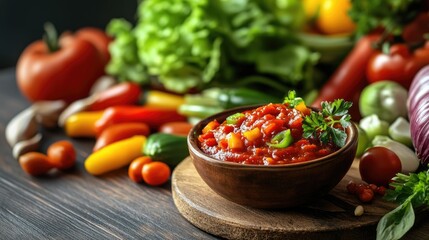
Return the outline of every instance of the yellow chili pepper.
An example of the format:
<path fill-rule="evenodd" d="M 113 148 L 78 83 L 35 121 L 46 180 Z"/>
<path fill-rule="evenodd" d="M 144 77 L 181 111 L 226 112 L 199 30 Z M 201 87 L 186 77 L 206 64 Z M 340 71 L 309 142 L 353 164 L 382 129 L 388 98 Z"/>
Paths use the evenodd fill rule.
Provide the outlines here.
<path fill-rule="evenodd" d="M 143 155 L 142 150 L 146 141 L 146 137 L 142 135 L 138 135 L 122 140 L 118 141 L 107 146 L 93 153 L 86 159 L 84 164 L 86 171 L 93 175 L 98 175 L 106 173 L 110 171 L 116 170 L 126 166 L 130 164 L 134 159 Z"/>
<path fill-rule="evenodd" d="M 95 137 L 96 135 L 95 126 L 95 122 L 100 119 L 103 113 L 103 111 L 92 111 L 90 112 L 80 112 L 73 115 L 67 118 L 67 119 L 64 126 L 67 136 L 72 137 Z"/>
<path fill-rule="evenodd" d="M 184 104 L 184 97 L 178 95 L 160 91 L 155 90 L 151 90 L 146 93 L 145 106 L 156 107 L 166 108 L 171 109 L 178 109 L 180 105 Z"/>

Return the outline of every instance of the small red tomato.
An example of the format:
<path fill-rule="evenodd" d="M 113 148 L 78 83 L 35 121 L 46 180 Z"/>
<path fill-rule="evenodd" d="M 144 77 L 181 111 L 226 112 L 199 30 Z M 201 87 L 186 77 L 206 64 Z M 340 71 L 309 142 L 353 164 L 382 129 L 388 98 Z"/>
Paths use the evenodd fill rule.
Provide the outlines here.
<path fill-rule="evenodd" d="M 365 203 L 368 202 L 372 201 L 374 197 L 374 192 L 369 188 L 365 188 L 358 192 L 358 197 L 360 201 Z"/>
<path fill-rule="evenodd" d="M 53 166 L 61 170 L 64 170 L 70 168 L 74 166 L 76 161 L 76 152 L 74 147 L 72 143 L 68 141 L 64 140 L 62 141 L 58 141 L 50 145 L 47 150 L 48 160 Z"/>
<path fill-rule="evenodd" d="M 176 135 L 180 135 L 187 136 L 193 126 L 190 123 L 186 122 L 170 122 L 165 124 L 164 124 L 160 127 L 159 132 L 172 134 Z"/>
<path fill-rule="evenodd" d="M 346 187 L 348 192 L 352 194 L 356 194 L 358 189 L 358 185 L 354 182 L 353 181 L 349 181 L 349 182 Z"/>
<path fill-rule="evenodd" d="M 19 162 L 22 169 L 28 174 L 33 176 L 37 176 L 45 174 L 53 168 L 52 163 L 51 165 L 48 159 L 48 158 L 49 157 L 44 154 L 37 152 L 29 152 L 19 157 Z"/>
<path fill-rule="evenodd" d="M 375 191 L 378 195 L 383 196 L 385 195 L 386 189 L 384 186 L 380 186 L 378 187 L 377 187 L 376 191 Z"/>
<path fill-rule="evenodd" d="M 154 186 L 158 186 L 163 184 L 168 181 L 171 172 L 169 166 L 163 162 L 155 161 L 157 162 L 152 162 L 144 165 L 142 169 L 142 176 L 144 181 L 149 185 Z"/>
<path fill-rule="evenodd" d="M 360 160 L 359 166 L 359 170 L 362 180 L 368 183 L 372 183 L 378 186 L 387 186 L 391 180 L 397 173 L 401 171 L 402 167 L 399 157 L 395 153 L 388 149 L 384 147 L 373 147 L 365 151 Z"/>
<path fill-rule="evenodd" d="M 142 169 L 145 164 L 152 162 L 152 160 L 150 157 L 146 156 L 141 156 L 132 161 L 128 169 L 128 175 L 131 180 L 137 183 L 142 182 L 143 180 L 142 173 Z"/>

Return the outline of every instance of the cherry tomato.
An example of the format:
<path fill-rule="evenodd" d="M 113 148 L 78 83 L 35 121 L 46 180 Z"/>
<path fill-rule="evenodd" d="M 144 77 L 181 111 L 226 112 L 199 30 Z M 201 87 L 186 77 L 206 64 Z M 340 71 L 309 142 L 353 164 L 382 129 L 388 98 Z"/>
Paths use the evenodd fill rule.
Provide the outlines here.
<path fill-rule="evenodd" d="M 25 154 L 24 154 L 19 157 L 19 162 L 22 169 L 28 174 L 33 176 L 37 176 L 45 174 L 53 168 L 52 164 L 49 162 L 48 157 L 47 155 L 37 152 L 29 152 Z"/>
<path fill-rule="evenodd" d="M 382 196 L 384 196 L 386 191 L 386 187 L 382 186 L 380 186 L 378 187 L 377 188 L 375 192 L 379 195 Z"/>
<path fill-rule="evenodd" d="M 395 81 L 408 89 L 414 77 L 420 69 L 429 64 L 429 41 L 425 45 L 411 52 L 406 44 L 395 44 L 390 47 L 389 53 L 377 52 L 371 57 L 368 63 L 366 73 L 369 83 L 386 80 Z"/>
<path fill-rule="evenodd" d="M 396 173 L 400 172 L 402 168 L 400 160 L 398 156 L 392 151 L 384 147 L 371 147 L 362 155 L 359 166 L 359 170 L 362 180 L 368 183 L 372 183 L 378 186 L 387 186 Z"/>
<path fill-rule="evenodd" d="M 374 191 L 369 188 L 362 188 L 358 193 L 358 197 L 360 201 L 365 203 L 368 202 L 372 201 L 374 197 Z"/>
<path fill-rule="evenodd" d="M 74 147 L 72 143 L 68 141 L 64 140 L 62 141 L 58 141 L 50 145 L 47 150 L 48 160 L 51 164 L 53 166 L 61 170 L 64 170 L 70 168 L 74 166 L 76 161 L 76 152 Z"/>
<path fill-rule="evenodd" d="M 348 192 L 352 194 L 356 194 L 358 190 L 358 186 L 355 182 L 351 181 L 350 180 L 346 187 Z"/>
<path fill-rule="evenodd" d="M 170 122 L 165 124 L 160 127 L 159 132 L 177 135 L 187 136 L 193 126 L 190 123 L 186 122 Z"/>
<path fill-rule="evenodd" d="M 131 180 L 137 183 L 142 182 L 143 180 L 142 173 L 142 169 L 145 164 L 152 162 L 152 160 L 150 157 L 146 156 L 141 156 L 132 161 L 128 169 L 128 175 Z"/>
<path fill-rule="evenodd" d="M 155 161 L 155 162 L 148 163 L 144 165 L 143 164 L 142 172 L 142 176 L 144 181 L 149 185 L 154 186 L 158 186 L 163 184 L 167 182 L 170 176 L 171 171 L 168 165 L 164 163 L 159 161 Z"/>
<path fill-rule="evenodd" d="M 120 123 L 112 125 L 103 130 L 99 137 L 98 137 L 93 149 L 94 152 L 110 144 L 133 136 L 138 135 L 148 136 L 150 133 L 150 129 L 148 125 L 144 123 L 140 122 L 127 122 L 125 123 Z"/>
<path fill-rule="evenodd" d="M 316 20 L 316 24 L 320 31 L 325 34 L 349 34 L 353 32 L 355 28 L 355 25 L 348 15 L 347 13 L 351 6 L 351 0 L 325 0 L 321 3 L 318 15 Z"/>

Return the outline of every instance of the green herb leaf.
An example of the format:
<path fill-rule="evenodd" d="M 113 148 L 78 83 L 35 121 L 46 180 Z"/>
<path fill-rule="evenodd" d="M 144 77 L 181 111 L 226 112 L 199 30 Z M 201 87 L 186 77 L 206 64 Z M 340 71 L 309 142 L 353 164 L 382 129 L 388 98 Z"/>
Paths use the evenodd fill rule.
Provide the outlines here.
<path fill-rule="evenodd" d="M 394 189 L 388 189 L 384 198 L 389 201 L 393 201 L 401 204 L 400 206 L 385 215 L 380 221 L 377 227 L 377 239 L 398 239 L 401 237 L 413 226 L 415 217 L 413 208 L 421 207 L 422 205 L 429 206 L 429 170 L 428 170 L 417 173 L 411 173 L 407 175 L 399 173 L 393 178 L 393 182 L 389 185 Z"/>
<path fill-rule="evenodd" d="M 289 108 L 294 108 L 303 101 L 303 99 L 299 97 L 296 97 L 296 92 L 294 90 L 290 90 L 292 91 L 289 91 L 287 97 L 286 96 L 283 102 L 284 104 L 288 104 Z"/>
<path fill-rule="evenodd" d="M 352 2 L 352 6 L 349 15 L 356 24 L 357 25 L 356 34 L 358 38 L 380 27 L 384 29 L 388 33 L 395 35 L 401 35 L 404 26 L 413 20 L 417 13 L 420 12 L 424 0 L 406 0 L 408 1 L 396 0 L 389 1 L 381 0 L 356 0 Z"/>
<path fill-rule="evenodd" d="M 338 99 L 331 103 L 327 102 L 322 102 L 322 112 L 312 112 L 304 118 L 303 125 L 303 138 L 318 138 L 322 143 L 326 143 L 331 142 L 340 147 L 344 146 L 347 138 L 347 134 L 346 134 L 344 129 L 351 125 L 351 117 L 348 113 L 348 109 L 352 106 L 352 102 L 347 102 L 341 99 Z M 336 127 L 337 124 L 340 124 L 343 129 Z"/>
<path fill-rule="evenodd" d="M 392 239 L 399 239 L 414 225 L 415 217 L 413 206 L 410 201 L 406 201 L 395 209 L 388 213 L 384 216 L 382 218 L 379 222 L 377 228 L 377 240 Z"/>
<path fill-rule="evenodd" d="M 347 138 L 347 135 L 343 130 L 335 128 L 330 128 L 331 133 L 332 137 L 332 139 L 335 145 L 340 146 L 344 146 Z"/>

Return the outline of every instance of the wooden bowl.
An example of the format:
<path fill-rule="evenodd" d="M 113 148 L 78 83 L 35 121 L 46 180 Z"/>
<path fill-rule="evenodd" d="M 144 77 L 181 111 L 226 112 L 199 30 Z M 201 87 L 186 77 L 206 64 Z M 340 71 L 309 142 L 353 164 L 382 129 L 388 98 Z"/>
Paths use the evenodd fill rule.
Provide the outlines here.
<path fill-rule="evenodd" d="M 305 204 L 318 199 L 327 193 L 338 184 L 348 171 L 354 159 L 357 147 L 358 132 L 354 123 L 346 129 L 348 135 L 345 146 L 333 153 L 324 157 L 305 162 L 281 165 L 248 165 L 218 160 L 204 153 L 199 147 L 198 138 L 204 126 L 209 122 L 215 119 L 220 123 L 224 121 L 226 117 L 234 113 L 258 107 L 256 106 L 250 106 L 232 109 L 214 115 L 203 120 L 195 125 L 188 136 L 188 148 L 195 167 L 201 177 L 211 189 L 221 196 L 229 200 L 238 204 L 251 207 L 268 209 L 283 208 L 287 208 Z"/>

